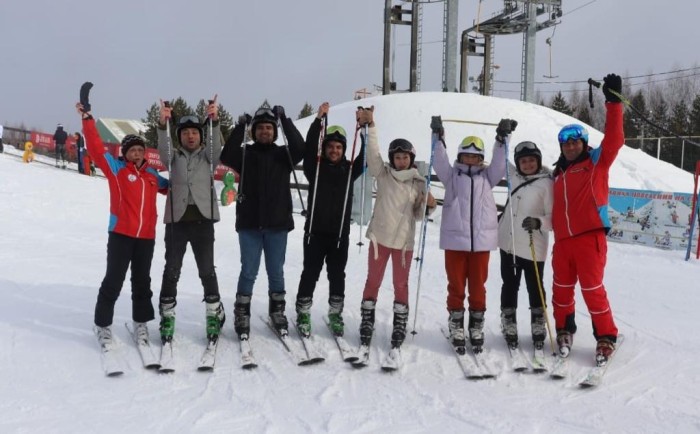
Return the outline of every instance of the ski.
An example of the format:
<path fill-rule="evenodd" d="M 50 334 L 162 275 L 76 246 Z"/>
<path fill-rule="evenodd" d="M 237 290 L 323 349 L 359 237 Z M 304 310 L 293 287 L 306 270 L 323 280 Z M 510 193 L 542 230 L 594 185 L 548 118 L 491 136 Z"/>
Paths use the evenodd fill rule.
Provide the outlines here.
<path fill-rule="evenodd" d="M 511 367 L 514 372 L 525 372 L 528 368 L 528 364 L 527 360 L 523 354 L 522 354 L 521 350 L 517 344 L 513 345 L 507 343 L 507 345 L 510 357 Z"/>
<path fill-rule="evenodd" d="M 171 373 L 175 371 L 174 354 L 172 341 L 162 342 L 160 360 L 160 364 L 159 373 Z"/>
<path fill-rule="evenodd" d="M 570 357 L 565 357 L 557 356 L 551 370 L 550 374 L 550 378 L 557 380 L 565 379 L 567 377 L 569 369 L 569 361 Z"/>
<path fill-rule="evenodd" d="M 480 368 L 473 359 L 468 356 L 466 352 L 462 353 L 452 343 L 449 332 L 442 327 L 441 330 L 448 342 L 450 347 L 453 351 L 457 358 L 459 365 L 467 379 L 476 380 L 484 378 L 483 374 Z"/>
<path fill-rule="evenodd" d="M 253 369 L 257 367 L 257 364 L 253 355 L 248 336 L 243 334 L 239 340 L 241 357 L 240 360 L 242 370 L 243 369 Z"/>
<path fill-rule="evenodd" d="M 133 340 L 136 345 L 142 361 L 144 368 L 149 369 L 156 369 L 161 368 L 157 358 L 153 352 L 153 348 L 150 344 L 150 339 L 139 339 L 134 332 L 131 326 L 127 323 L 125 323 L 125 327 L 131 336 Z"/>
<path fill-rule="evenodd" d="M 396 371 L 400 369 L 402 365 L 402 361 L 400 348 L 392 348 L 387 355 L 384 360 L 381 367 L 382 371 L 391 372 Z"/>
<path fill-rule="evenodd" d="M 322 354 L 315 342 L 311 336 L 305 336 L 301 334 L 298 329 L 295 321 L 292 321 L 293 326 L 297 331 L 300 338 L 309 362 L 309 364 L 313 364 L 318 363 L 325 361 L 325 358 Z"/>
<path fill-rule="evenodd" d="M 581 388 L 591 388 L 599 386 L 602 382 L 604 376 L 608 368 L 624 339 L 624 335 L 619 335 L 616 343 L 615 350 L 612 352 L 607 361 L 604 365 L 599 365 L 591 368 L 584 378 L 578 383 Z"/>
<path fill-rule="evenodd" d="M 289 337 L 288 333 L 280 334 L 275 328 L 269 319 L 265 319 L 264 317 L 260 316 L 261 320 L 266 323 L 275 336 L 279 339 L 283 346 L 288 352 L 295 363 L 300 366 L 304 366 L 312 364 L 309 359 L 301 355 L 301 349 L 299 349 L 293 345 L 293 341 Z"/>
<path fill-rule="evenodd" d="M 218 336 L 213 339 L 208 339 L 207 345 L 200 359 L 200 362 L 198 367 L 198 371 L 213 371 L 216 360 L 216 353 L 218 345 Z"/>
<path fill-rule="evenodd" d="M 361 344 L 359 348 L 356 353 L 356 359 L 351 362 L 354 368 L 362 368 L 368 366 L 369 362 L 370 350 L 370 346 Z"/>
<path fill-rule="evenodd" d="M 531 363 L 533 372 L 538 373 L 542 373 L 548 370 L 546 362 L 546 358 L 545 354 L 544 349 L 535 349 L 533 355 Z"/>
<path fill-rule="evenodd" d="M 358 360 L 357 354 L 353 351 L 349 343 L 345 340 L 343 336 L 337 336 L 331 328 L 330 323 L 326 316 L 324 316 L 324 320 L 328 328 L 336 343 L 341 355 L 343 361 L 351 363 Z"/>
<path fill-rule="evenodd" d="M 101 364 L 106 376 L 111 377 L 121 376 L 124 373 L 123 362 L 116 349 L 115 340 L 110 344 L 100 345 L 101 357 Z M 95 333 L 97 333 L 97 329 L 95 329 Z"/>
<path fill-rule="evenodd" d="M 472 353 L 475 360 L 477 364 L 481 371 L 482 377 L 486 379 L 496 378 L 496 373 L 491 369 L 484 356 L 482 348 L 472 348 Z"/>

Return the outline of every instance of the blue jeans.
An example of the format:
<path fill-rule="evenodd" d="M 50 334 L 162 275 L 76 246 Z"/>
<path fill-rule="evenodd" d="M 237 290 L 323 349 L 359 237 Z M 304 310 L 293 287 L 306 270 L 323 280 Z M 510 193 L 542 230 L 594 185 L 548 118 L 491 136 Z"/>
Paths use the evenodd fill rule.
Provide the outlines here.
<path fill-rule="evenodd" d="M 269 285 L 269 293 L 285 293 L 284 274 L 284 268 L 288 231 L 284 230 L 241 230 L 238 234 L 241 262 L 241 268 L 237 288 L 237 295 L 252 295 L 254 284 L 259 270 L 261 255 L 264 251 L 265 257 L 265 263 Z"/>

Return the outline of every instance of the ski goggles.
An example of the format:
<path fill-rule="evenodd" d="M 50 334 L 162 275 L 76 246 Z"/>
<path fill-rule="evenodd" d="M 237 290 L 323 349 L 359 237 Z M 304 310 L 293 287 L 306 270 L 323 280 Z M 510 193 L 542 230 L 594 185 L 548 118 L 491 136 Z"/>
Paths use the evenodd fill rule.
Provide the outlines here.
<path fill-rule="evenodd" d="M 260 108 L 255 112 L 254 117 L 265 117 L 276 118 L 276 117 L 272 110 L 268 108 Z"/>
<path fill-rule="evenodd" d="M 467 136 L 461 143 L 459 147 L 459 152 L 466 152 L 470 148 L 474 148 L 479 151 L 483 152 L 485 148 L 483 141 L 479 137 L 473 136 Z"/>
<path fill-rule="evenodd" d="M 412 144 L 408 140 L 404 139 L 395 139 L 390 143 L 389 150 L 390 153 L 400 152 L 404 152 L 414 154 L 415 150 Z"/>
<path fill-rule="evenodd" d="M 336 141 L 340 142 L 344 144 L 346 143 L 346 131 L 340 126 L 334 125 L 327 128 L 324 138 L 324 141 Z"/>
<path fill-rule="evenodd" d="M 587 144 L 588 142 L 588 133 L 586 129 L 582 126 L 577 124 L 571 124 L 563 127 L 560 131 L 558 135 L 558 140 L 560 144 L 564 144 L 570 140 L 581 140 Z"/>
<path fill-rule="evenodd" d="M 529 141 L 525 141 L 520 143 L 515 147 L 515 153 L 518 154 L 526 150 L 537 151 L 538 151 L 538 149 L 535 143 Z"/>
<path fill-rule="evenodd" d="M 187 115 L 180 118 L 179 117 L 178 125 L 196 124 L 198 126 L 200 125 L 200 121 L 198 117 L 196 116 L 191 115 Z"/>

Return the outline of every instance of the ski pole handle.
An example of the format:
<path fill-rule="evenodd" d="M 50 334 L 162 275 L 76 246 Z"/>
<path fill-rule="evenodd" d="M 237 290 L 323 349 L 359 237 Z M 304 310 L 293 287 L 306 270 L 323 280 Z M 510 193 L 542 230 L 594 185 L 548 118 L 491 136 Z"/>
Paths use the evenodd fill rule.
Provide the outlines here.
<path fill-rule="evenodd" d="M 589 85 L 594 86 L 597 88 L 600 88 L 601 84 L 600 82 L 596 81 L 591 78 L 589 78 L 587 82 Z"/>

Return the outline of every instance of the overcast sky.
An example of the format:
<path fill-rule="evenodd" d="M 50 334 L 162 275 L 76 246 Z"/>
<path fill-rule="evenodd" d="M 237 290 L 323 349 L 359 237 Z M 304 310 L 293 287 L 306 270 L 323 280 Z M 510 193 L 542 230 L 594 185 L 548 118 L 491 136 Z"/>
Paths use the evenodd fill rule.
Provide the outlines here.
<path fill-rule="evenodd" d="M 0 88 L 0 124 L 25 126 L 52 133 L 59 121 L 73 132 L 80 127 L 73 108 L 81 83 L 91 81 L 95 84 L 92 95 L 93 112 L 99 117 L 141 119 L 152 102 L 183 96 L 191 105 L 218 92 L 220 102 L 235 116 L 255 109 L 266 97 L 270 103 L 284 105 L 290 115 L 296 116 L 306 100 L 315 107 L 325 99 L 335 105 L 352 99 L 355 90 L 381 84 L 384 0 L 276 0 L 123 0 L 110 2 L 98 0 L 3 0 L 0 9 L 0 45 L 2 49 Z M 551 81 L 585 81 L 588 77 L 601 78 L 609 72 L 635 76 L 698 66 L 700 33 L 700 1 L 690 0 L 563 0 L 564 15 L 559 26 L 538 32 L 536 81 L 547 81 L 543 75 L 559 76 Z M 442 2 L 424 5 L 422 91 L 441 90 L 441 46 Z M 519 81 L 522 35 L 496 37 L 495 57 L 497 81 Z M 395 79 L 400 89 L 408 87 L 408 27 L 397 30 Z M 459 0 L 459 30 L 471 27 L 477 16 L 479 0 Z M 494 95 L 519 99 L 519 84 L 496 83 Z M 482 21 L 503 8 L 503 0 L 482 0 L 481 9 Z M 549 96 L 551 91 L 571 89 L 572 84 L 537 84 L 536 89 Z M 552 71 L 549 49 L 545 39 L 552 36 Z"/>

